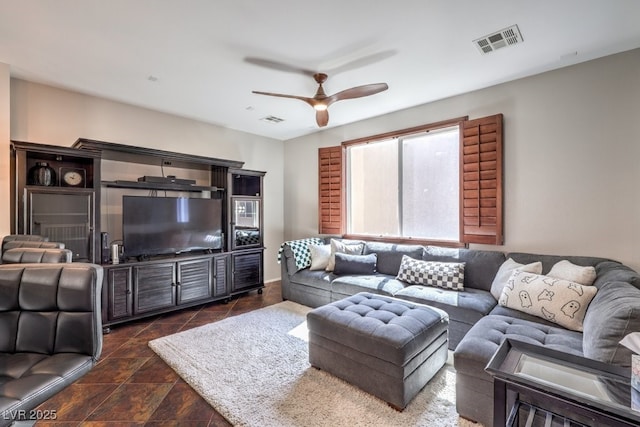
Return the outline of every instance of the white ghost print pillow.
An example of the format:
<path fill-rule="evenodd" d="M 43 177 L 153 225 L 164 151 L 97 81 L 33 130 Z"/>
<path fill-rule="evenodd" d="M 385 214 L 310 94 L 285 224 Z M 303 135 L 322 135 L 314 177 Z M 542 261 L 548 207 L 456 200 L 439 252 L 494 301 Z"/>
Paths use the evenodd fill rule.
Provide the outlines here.
<path fill-rule="evenodd" d="M 566 280 L 516 270 L 510 277 L 502 291 L 499 301 L 500 305 L 533 315 L 572 330 L 583 331 L 583 321 L 587 307 L 597 292 L 597 288 L 592 286 L 585 286 Z"/>

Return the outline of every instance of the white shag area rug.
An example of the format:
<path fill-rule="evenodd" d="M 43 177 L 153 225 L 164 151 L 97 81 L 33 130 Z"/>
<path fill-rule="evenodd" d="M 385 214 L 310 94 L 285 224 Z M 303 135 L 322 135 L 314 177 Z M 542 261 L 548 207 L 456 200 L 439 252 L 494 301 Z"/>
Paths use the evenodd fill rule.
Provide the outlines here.
<path fill-rule="evenodd" d="M 438 373 L 402 412 L 395 411 L 384 402 L 325 372 L 311 367 L 308 361 L 307 329 L 305 319 L 309 308 L 289 301 L 281 303 L 182 332 L 150 341 L 149 346 L 211 405 L 231 423 L 238 426 L 312 427 L 317 426 L 480 426 L 459 417 L 455 410 L 455 372 L 449 363 Z"/>

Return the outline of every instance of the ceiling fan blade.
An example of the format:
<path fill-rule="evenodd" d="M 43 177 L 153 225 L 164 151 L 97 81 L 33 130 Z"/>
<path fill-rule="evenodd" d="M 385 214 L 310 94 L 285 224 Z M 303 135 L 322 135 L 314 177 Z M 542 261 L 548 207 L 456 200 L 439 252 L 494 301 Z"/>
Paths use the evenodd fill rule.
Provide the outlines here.
<path fill-rule="evenodd" d="M 305 102 L 313 107 L 316 103 L 317 103 L 315 99 L 307 97 L 292 95 L 266 92 L 256 91 L 252 91 L 252 93 L 257 94 L 284 98 L 297 99 Z"/>
<path fill-rule="evenodd" d="M 395 50 L 386 50 L 388 51 L 383 51 L 353 60 L 338 66 L 325 70 L 326 74 L 333 75 L 338 74 L 347 71 L 363 67 L 381 61 L 390 57 L 396 54 L 398 52 Z"/>
<path fill-rule="evenodd" d="M 327 108 L 323 110 L 316 110 L 316 120 L 319 127 L 323 127 L 327 125 L 328 123 L 329 117 Z"/>
<path fill-rule="evenodd" d="M 293 73 L 301 74 L 309 76 L 313 76 L 316 72 L 316 71 L 305 69 L 300 67 L 296 67 L 285 63 L 254 57 L 245 57 L 244 60 L 245 62 L 271 69 Z"/>
<path fill-rule="evenodd" d="M 340 100 L 351 99 L 373 95 L 388 89 L 388 85 L 385 83 L 378 83 L 376 84 L 371 84 L 355 87 L 338 92 L 328 97 L 328 105 L 332 103 Z"/>

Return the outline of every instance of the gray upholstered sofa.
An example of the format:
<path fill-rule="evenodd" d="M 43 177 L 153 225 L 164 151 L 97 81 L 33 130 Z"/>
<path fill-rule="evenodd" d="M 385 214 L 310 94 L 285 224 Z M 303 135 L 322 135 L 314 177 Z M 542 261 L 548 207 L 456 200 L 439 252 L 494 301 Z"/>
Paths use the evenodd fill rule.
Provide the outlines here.
<path fill-rule="evenodd" d="M 101 306 L 100 300 L 103 275 L 102 267 L 93 264 L 73 263 L 58 263 L 54 264 L 0 264 L 0 426 L 8 425 L 17 420 L 24 420 L 34 416 L 32 410 L 90 370 L 96 363 L 101 353 L 102 345 Z"/>
<path fill-rule="evenodd" d="M 392 296 L 437 307 L 449 313 L 450 350 L 454 350 L 454 364 L 456 371 L 457 410 L 460 415 L 488 426 L 493 423 L 493 382 L 485 367 L 504 338 L 512 338 L 622 366 L 630 366 L 631 352 L 618 343 L 629 332 L 640 331 L 640 276 L 625 265 L 608 259 L 592 257 L 545 255 L 411 245 L 397 245 L 375 242 L 364 242 L 363 254 L 377 254 L 377 271 L 372 275 L 341 275 L 320 270 L 312 271 L 297 264 L 291 245 L 284 244 L 281 251 L 282 285 L 282 298 L 314 307 L 363 291 Z M 578 266 L 593 266 L 597 275 L 592 285 L 598 289 L 586 310 L 582 332 L 568 329 L 539 317 L 500 305 L 491 292 L 492 283 L 500 268 L 509 258 L 523 265 L 541 261 L 542 275 L 546 275 L 557 262 L 567 260 Z M 419 285 L 411 285 L 395 279 L 403 255 L 428 261 L 465 262 L 464 291 L 459 291 Z"/>

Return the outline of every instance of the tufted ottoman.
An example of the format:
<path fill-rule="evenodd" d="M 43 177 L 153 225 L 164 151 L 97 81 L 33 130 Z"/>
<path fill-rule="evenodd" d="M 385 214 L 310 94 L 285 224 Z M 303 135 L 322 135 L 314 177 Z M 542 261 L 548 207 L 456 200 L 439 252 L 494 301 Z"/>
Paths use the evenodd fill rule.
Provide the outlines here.
<path fill-rule="evenodd" d="M 402 410 L 446 362 L 448 353 L 448 315 L 440 309 L 384 296 L 363 292 L 312 310 L 307 315 L 309 334 L 309 360 L 312 366 L 322 369 L 384 400 L 397 409 Z"/>

